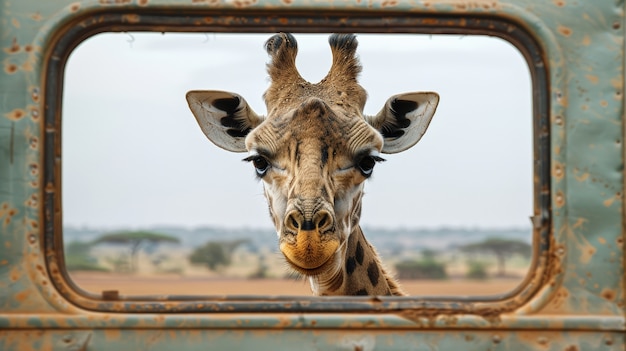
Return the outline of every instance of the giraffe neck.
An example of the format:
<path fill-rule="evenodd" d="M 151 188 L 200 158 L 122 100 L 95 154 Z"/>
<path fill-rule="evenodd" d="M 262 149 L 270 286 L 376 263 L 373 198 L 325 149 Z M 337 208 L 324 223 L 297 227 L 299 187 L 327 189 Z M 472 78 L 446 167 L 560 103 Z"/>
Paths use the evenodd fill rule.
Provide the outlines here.
<path fill-rule="evenodd" d="M 349 237 L 345 251 L 345 255 L 336 254 L 339 257 L 345 257 L 344 262 L 338 266 L 342 268 L 337 271 L 331 272 L 310 278 L 311 287 L 314 294 L 319 296 L 330 295 L 389 295 L 404 296 L 405 294 L 392 276 L 386 272 L 375 250 L 365 238 L 360 227 L 357 224 Z"/>

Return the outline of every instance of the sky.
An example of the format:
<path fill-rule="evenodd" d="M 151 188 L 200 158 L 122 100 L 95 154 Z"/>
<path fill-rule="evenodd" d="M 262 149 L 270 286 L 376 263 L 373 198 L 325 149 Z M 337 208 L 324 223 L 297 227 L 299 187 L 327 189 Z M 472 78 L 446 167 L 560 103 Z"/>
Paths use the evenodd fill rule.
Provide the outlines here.
<path fill-rule="evenodd" d="M 272 228 L 260 181 L 256 179 L 251 165 L 240 160 L 247 155 L 227 152 L 207 141 L 186 104 L 185 93 L 190 90 L 225 90 L 241 94 L 258 114 L 266 114 L 262 95 L 270 82 L 264 67 L 269 59 L 262 45 L 271 34 L 103 33 L 90 38 L 79 45 L 69 57 L 65 73 L 62 116 L 62 177 L 64 225 L 109 229 L 173 225 L 191 228 L 205 226 Z M 530 76 L 527 64 L 518 50 L 503 39 L 484 36 L 357 34 L 359 45 L 357 52 L 364 67 L 359 82 L 369 92 L 364 114 L 376 114 L 388 98 L 394 94 L 415 91 L 434 91 L 440 94 L 440 103 L 427 132 L 416 146 L 400 154 L 383 155 L 388 161 L 376 166 L 373 177 L 366 182 L 361 222 L 363 226 L 397 228 L 481 227 L 490 228 L 530 227 L 533 200 L 532 147 L 532 101 Z M 297 65 L 303 77 L 312 82 L 320 81 L 330 68 L 331 56 L 326 34 L 295 34 L 299 49 Z"/>

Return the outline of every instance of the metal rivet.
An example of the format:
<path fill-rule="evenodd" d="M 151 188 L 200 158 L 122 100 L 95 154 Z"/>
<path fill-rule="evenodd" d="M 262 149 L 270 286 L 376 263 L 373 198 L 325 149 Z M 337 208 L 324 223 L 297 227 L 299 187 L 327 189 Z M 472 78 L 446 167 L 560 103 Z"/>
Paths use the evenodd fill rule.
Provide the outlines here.
<path fill-rule="evenodd" d="M 562 256 L 564 255 L 565 251 L 566 250 L 562 247 L 559 247 L 556 251 L 557 255 Z"/>
<path fill-rule="evenodd" d="M 30 234 L 28 237 L 28 239 L 29 243 L 33 244 L 36 243 L 37 239 L 37 235 L 33 234 Z"/>
<path fill-rule="evenodd" d="M 557 194 L 555 199 L 558 204 L 562 204 L 564 200 L 563 196 L 561 194 Z"/>
<path fill-rule="evenodd" d="M 495 335 L 492 337 L 492 341 L 497 344 L 501 342 L 501 337 L 499 335 Z"/>
<path fill-rule="evenodd" d="M 556 116 L 555 119 L 555 123 L 560 126 L 563 124 L 563 118 L 560 116 Z"/>
<path fill-rule="evenodd" d="M 39 115 L 38 111 L 36 110 L 32 110 L 31 112 L 31 116 L 34 117 L 38 117 Z"/>
<path fill-rule="evenodd" d="M 557 176 L 561 176 L 563 172 L 562 168 L 560 166 L 556 166 L 555 169 L 555 173 Z"/>

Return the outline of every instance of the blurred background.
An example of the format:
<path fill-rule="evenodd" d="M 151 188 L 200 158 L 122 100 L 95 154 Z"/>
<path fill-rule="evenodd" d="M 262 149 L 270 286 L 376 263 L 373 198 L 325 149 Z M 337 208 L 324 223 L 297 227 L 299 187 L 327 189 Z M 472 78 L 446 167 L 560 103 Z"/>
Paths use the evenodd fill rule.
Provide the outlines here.
<path fill-rule="evenodd" d="M 310 295 L 308 283 L 291 275 L 282 259 L 259 181 L 255 179 L 252 166 L 240 160 L 246 155 L 223 151 L 206 140 L 184 100 L 187 90 L 227 90 L 243 95 L 258 114 L 266 114 L 262 94 L 270 83 L 265 68 L 268 58 L 262 46 L 271 34 L 183 33 L 105 33 L 89 38 L 75 49 L 66 65 L 63 99 L 63 236 L 67 269 L 78 286 L 89 291 L 119 290 L 121 294 L 237 294 Z M 486 36 L 358 34 L 360 59 L 363 66 L 360 83 L 369 92 L 364 114 L 376 114 L 391 95 L 413 91 L 437 91 L 442 99 L 426 134 L 416 146 L 400 154 L 383 155 L 388 161 L 378 165 L 365 188 L 361 225 L 365 234 L 410 294 L 421 295 L 487 295 L 508 292 L 521 282 L 530 265 L 532 232 L 529 217 L 533 214 L 532 123 L 532 94 L 528 66 L 517 49 L 502 39 Z M 326 34 L 295 34 L 299 48 L 297 64 L 303 78 L 316 83 L 326 75 L 332 61 Z"/>

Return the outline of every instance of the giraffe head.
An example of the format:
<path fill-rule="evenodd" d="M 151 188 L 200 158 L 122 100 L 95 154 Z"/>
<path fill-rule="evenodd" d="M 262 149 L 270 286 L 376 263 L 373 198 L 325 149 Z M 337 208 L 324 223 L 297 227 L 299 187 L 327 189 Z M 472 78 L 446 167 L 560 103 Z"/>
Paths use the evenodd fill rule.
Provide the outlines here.
<path fill-rule="evenodd" d="M 356 56 L 357 40 L 353 34 L 332 34 L 329 39 L 333 59 L 331 69 L 323 80 L 315 84 L 305 81 L 299 74 L 295 64 L 297 44 L 292 34 L 280 33 L 271 37 L 264 45 L 272 61 L 266 66 L 272 83 L 264 95 L 268 113 L 266 117 L 257 115 L 240 95 L 219 91 L 191 91 L 187 93 L 188 103 L 202 130 L 209 139 L 218 146 L 233 152 L 249 152 L 245 160 L 251 162 L 258 178 L 262 179 L 271 217 L 277 232 L 280 249 L 290 266 L 299 273 L 309 276 L 339 272 L 345 266 L 347 241 L 360 219 L 363 182 L 372 175 L 375 164 L 383 160 L 379 154 L 404 151 L 417 143 L 425 132 L 438 104 L 439 96 L 431 92 L 416 92 L 391 96 L 376 116 L 362 116 L 367 94 L 356 80 L 361 68 Z"/>

